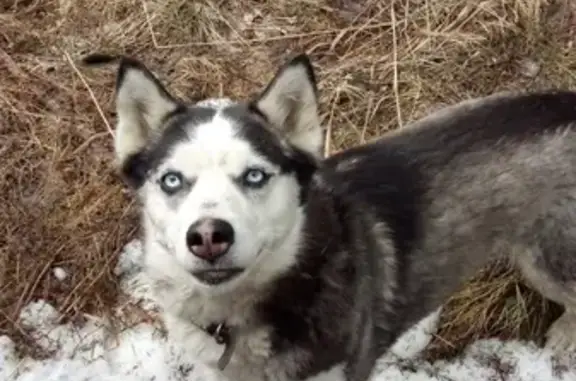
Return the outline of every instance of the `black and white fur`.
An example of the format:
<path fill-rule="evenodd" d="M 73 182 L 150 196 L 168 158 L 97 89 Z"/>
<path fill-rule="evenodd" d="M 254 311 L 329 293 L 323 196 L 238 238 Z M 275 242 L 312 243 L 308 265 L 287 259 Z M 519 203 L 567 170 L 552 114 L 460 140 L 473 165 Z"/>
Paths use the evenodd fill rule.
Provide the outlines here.
<path fill-rule="evenodd" d="M 574 350 L 576 342 L 576 93 L 566 92 L 527 94 L 499 94 L 450 106 L 379 140 L 322 159 L 323 139 L 318 113 L 317 89 L 313 69 L 307 57 L 301 54 L 283 66 L 258 98 L 243 103 L 228 100 L 191 106 L 174 98 L 144 65 L 132 59 L 121 60 L 117 84 L 116 155 L 126 181 L 136 190 L 142 205 L 146 265 L 171 338 L 183 346 L 191 357 L 214 367 L 224 351 L 205 328 L 218 323 L 233 329 L 236 346 L 222 376 L 230 381 L 287 380 L 367 380 L 377 358 L 386 352 L 402 333 L 440 306 L 469 277 L 495 256 L 507 255 L 517 263 L 532 284 L 546 296 L 566 306 L 566 312 L 549 330 L 548 346 L 555 351 Z M 192 225 L 206 217 L 226 221 L 235 232 L 224 255 L 212 261 L 193 255 L 186 235 Z"/>

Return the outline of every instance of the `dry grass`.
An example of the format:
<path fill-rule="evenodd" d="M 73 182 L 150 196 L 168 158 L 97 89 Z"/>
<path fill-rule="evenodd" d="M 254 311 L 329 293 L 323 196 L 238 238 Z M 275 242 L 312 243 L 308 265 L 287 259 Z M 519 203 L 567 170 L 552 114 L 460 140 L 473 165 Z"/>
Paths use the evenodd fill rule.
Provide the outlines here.
<path fill-rule="evenodd" d="M 177 95 L 193 100 L 224 94 L 239 98 L 251 95 L 266 82 L 277 65 L 295 52 L 306 51 L 314 58 L 320 80 L 322 110 L 332 152 L 377 137 L 443 104 L 504 89 L 574 88 L 576 55 L 570 44 L 576 30 L 576 18 L 568 0 L 367 0 L 363 3 L 350 0 L 243 0 L 232 2 L 209 0 L 108 0 L 1 0 L 0 5 L 0 208 L 0 332 L 17 338 L 22 350 L 34 351 L 34 345 L 16 321 L 19 309 L 31 300 L 42 297 L 54 302 L 69 319 L 83 312 L 106 314 L 114 304 L 119 290 L 112 271 L 118 251 L 136 231 L 133 200 L 114 173 L 109 124 L 113 124 L 113 71 L 77 69 L 74 64 L 82 54 L 100 51 L 129 54 L 141 58 L 169 82 Z M 500 270 L 486 272 L 448 303 L 439 337 L 433 349 L 438 353 L 452 353 L 477 336 L 539 337 L 548 315 L 541 299 L 519 283 L 514 273 Z M 51 273 L 56 265 L 67 270 L 70 277 L 61 283 Z"/>
<path fill-rule="evenodd" d="M 494 263 L 482 271 L 478 276 L 471 280 L 463 290 L 451 298 L 446 304 L 445 310 L 441 316 L 440 328 L 427 350 L 426 357 L 430 359 L 439 358 L 444 358 L 458 354 L 465 344 L 477 339 L 493 337 L 504 339 L 513 339 L 517 338 L 534 340 L 540 345 L 544 344 L 544 335 L 548 327 L 561 314 L 561 307 L 545 299 L 524 284 L 518 273 L 505 263 Z"/>

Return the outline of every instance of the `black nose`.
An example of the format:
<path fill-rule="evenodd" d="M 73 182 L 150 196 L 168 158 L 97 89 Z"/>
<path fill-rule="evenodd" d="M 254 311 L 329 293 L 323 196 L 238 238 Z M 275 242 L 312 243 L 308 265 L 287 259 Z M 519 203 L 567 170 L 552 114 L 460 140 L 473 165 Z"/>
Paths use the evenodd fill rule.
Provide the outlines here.
<path fill-rule="evenodd" d="M 213 261 L 227 253 L 234 242 L 234 230 L 230 223 L 220 219 L 204 218 L 197 221 L 188 228 L 186 239 L 189 250 L 196 256 L 207 261 Z"/>

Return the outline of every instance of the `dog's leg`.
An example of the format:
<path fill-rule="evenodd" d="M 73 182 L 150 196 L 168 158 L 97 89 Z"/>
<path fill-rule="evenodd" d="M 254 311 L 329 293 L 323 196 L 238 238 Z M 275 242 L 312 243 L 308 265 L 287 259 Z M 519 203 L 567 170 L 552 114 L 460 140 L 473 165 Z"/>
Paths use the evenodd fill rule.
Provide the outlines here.
<path fill-rule="evenodd" d="M 570 352 L 576 352 L 576 312 L 572 309 L 567 308 L 561 317 L 553 323 L 547 333 L 547 338 L 546 347 L 557 353 L 569 351 Z"/>
<path fill-rule="evenodd" d="M 546 347 L 557 353 L 569 351 L 576 351 L 576 281 L 565 282 L 557 278 L 555 274 L 542 268 L 542 265 L 538 263 L 542 255 L 541 251 L 537 249 L 533 249 L 528 252 L 525 258 L 520 261 L 520 267 L 525 277 L 533 287 L 545 297 L 565 307 L 565 311 L 550 327 L 546 335 Z M 576 261 L 576 256 L 572 260 Z"/>
<path fill-rule="evenodd" d="M 224 350 L 223 346 L 216 343 L 215 339 L 199 328 L 180 319 L 170 314 L 164 314 L 164 320 L 168 333 L 169 340 L 178 348 L 185 361 L 194 363 L 199 362 L 203 363 L 213 368 L 216 368 L 217 363 Z"/>
<path fill-rule="evenodd" d="M 527 281 L 545 297 L 565 307 L 565 312 L 550 328 L 547 333 L 546 347 L 559 354 L 568 351 L 576 351 L 576 212 L 573 199 L 568 202 L 561 203 L 547 213 L 546 219 L 543 219 L 537 223 L 537 232 L 534 236 L 537 240 L 537 244 L 530 248 L 515 253 L 515 258 Z"/>
<path fill-rule="evenodd" d="M 576 282 L 565 282 L 557 277 L 553 272 L 544 268 L 541 263 L 543 254 L 540 249 L 533 248 L 525 253 L 525 258 L 519 261 L 520 267 L 525 277 L 531 285 L 545 297 L 565 307 L 564 313 L 552 325 L 549 329 L 546 335 L 546 347 L 557 353 L 568 351 L 576 351 Z"/>

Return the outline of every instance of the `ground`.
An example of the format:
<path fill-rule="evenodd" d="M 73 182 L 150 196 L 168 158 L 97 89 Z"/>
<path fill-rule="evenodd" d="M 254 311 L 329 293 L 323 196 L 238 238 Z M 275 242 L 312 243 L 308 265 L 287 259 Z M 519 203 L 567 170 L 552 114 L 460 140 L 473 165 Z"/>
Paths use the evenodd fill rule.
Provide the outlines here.
<path fill-rule="evenodd" d="M 571 0 L 367 0 L 363 2 L 348 0 L 241 0 L 230 2 L 211 0 L 95 0 L 0 0 L 0 225 L 0 338 L 10 338 L 19 356 L 45 357 L 51 355 L 19 317 L 34 302 L 48 303 L 57 310 L 57 322 L 81 326 L 92 318 L 109 319 L 109 329 L 120 333 L 128 323 L 155 320 L 144 312 L 130 312 L 130 318 L 120 319 L 114 311 L 128 303 L 115 270 L 121 250 L 137 233 L 134 197 L 121 182 L 113 166 L 112 144 L 114 68 L 90 69 L 81 66 L 78 59 L 91 52 L 123 53 L 142 59 L 166 82 L 177 96 L 193 101 L 215 96 L 250 97 L 267 82 L 277 66 L 294 53 L 307 52 L 312 58 L 318 74 L 323 122 L 327 132 L 327 154 L 378 137 L 445 104 L 506 89 L 576 88 L 576 51 L 572 46 L 576 33 L 576 7 Z M 433 362 L 470 350 L 468 345 L 480 338 L 520 339 L 538 343 L 559 309 L 530 290 L 506 264 L 494 264 L 481 273 L 447 303 L 440 318 L 440 327 L 426 351 L 427 358 Z"/>

